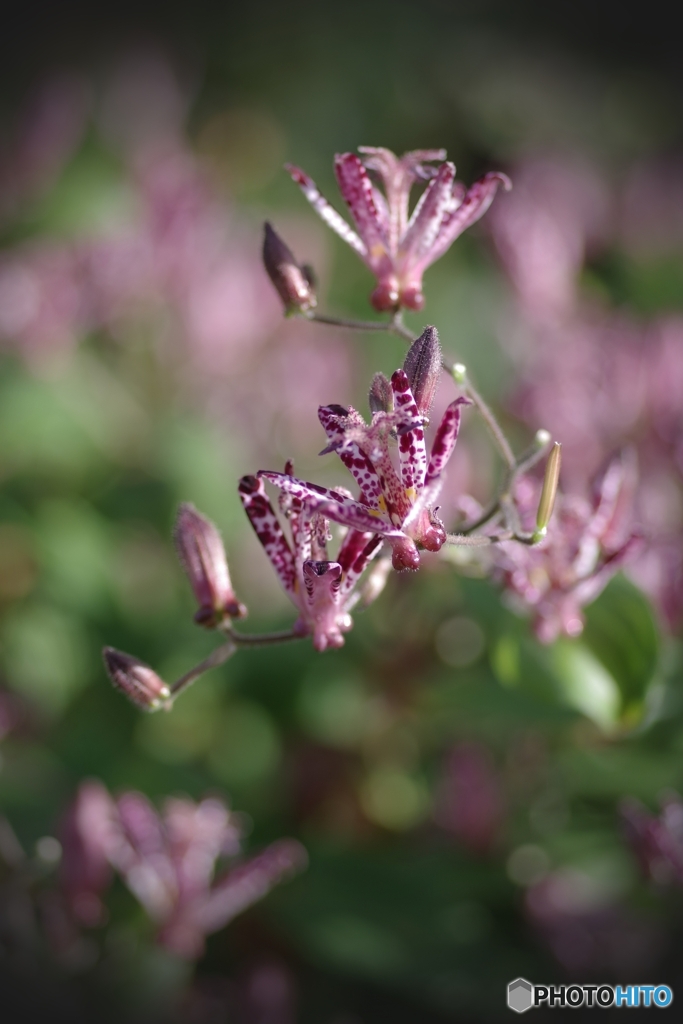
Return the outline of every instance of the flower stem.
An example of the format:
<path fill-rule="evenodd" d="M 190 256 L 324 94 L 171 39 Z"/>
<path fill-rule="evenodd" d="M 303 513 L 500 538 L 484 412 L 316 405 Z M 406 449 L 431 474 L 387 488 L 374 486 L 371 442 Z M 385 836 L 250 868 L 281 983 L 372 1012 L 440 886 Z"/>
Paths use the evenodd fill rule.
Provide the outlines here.
<path fill-rule="evenodd" d="M 224 644 L 217 648 L 205 659 L 173 683 L 170 687 L 171 696 L 162 707 L 169 711 L 175 699 L 207 671 L 222 664 L 231 658 L 240 647 L 253 647 L 273 645 L 303 638 L 292 630 L 288 630 L 259 634 L 241 634 L 233 632 L 231 625 L 227 624 L 222 630 L 228 639 Z"/>
<path fill-rule="evenodd" d="M 450 364 L 444 360 L 443 366 L 450 374 L 458 386 L 462 388 L 478 410 L 484 421 L 510 473 L 515 471 L 517 465 L 517 461 L 510 445 L 492 410 L 472 384 L 463 365 L 458 363 Z"/>
<path fill-rule="evenodd" d="M 403 323 L 401 312 L 396 312 L 390 321 L 358 321 L 340 317 L 336 317 L 315 313 L 306 315 L 307 320 L 352 330 L 391 333 L 411 343 L 415 340 L 413 334 Z"/>
<path fill-rule="evenodd" d="M 484 547 L 511 540 L 530 546 L 537 544 L 541 538 L 531 534 L 522 534 L 511 530 L 507 530 L 503 533 L 495 535 L 486 535 L 448 534 L 446 538 L 446 543 L 454 546 L 475 547 Z"/>
<path fill-rule="evenodd" d="M 208 657 L 173 683 L 170 688 L 171 696 L 164 706 L 169 711 L 176 697 L 185 690 L 203 674 L 207 671 L 227 661 L 237 650 L 236 644 L 231 639 L 211 653 Z"/>
<path fill-rule="evenodd" d="M 388 332 L 392 330 L 392 324 L 382 321 L 357 321 L 345 318 L 336 317 L 316 313 L 306 316 L 306 319 L 316 322 L 348 329 L 363 331 L 379 331 Z"/>
<path fill-rule="evenodd" d="M 303 635 L 292 630 L 286 630 L 260 634 L 242 634 L 234 632 L 231 628 L 223 630 L 237 647 L 253 647 L 273 645 L 294 640 L 304 639 Z"/>

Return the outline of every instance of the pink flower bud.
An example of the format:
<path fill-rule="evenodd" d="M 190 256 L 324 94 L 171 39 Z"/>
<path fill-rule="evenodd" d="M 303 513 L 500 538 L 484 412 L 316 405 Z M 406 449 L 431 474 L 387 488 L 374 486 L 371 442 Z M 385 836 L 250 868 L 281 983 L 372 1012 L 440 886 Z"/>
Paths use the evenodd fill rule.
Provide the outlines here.
<path fill-rule="evenodd" d="M 383 373 L 377 372 L 373 378 L 370 389 L 369 396 L 369 405 L 372 413 L 379 412 L 389 412 L 393 410 L 394 401 L 393 397 L 393 393 L 390 382 Z"/>
<path fill-rule="evenodd" d="M 263 249 L 263 260 L 265 268 L 284 304 L 287 313 L 306 312 L 314 308 L 317 304 L 312 273 L 308 267 L 299 265 L 290 249 L 274 230 L 270 224 L 266 221 Z"/>
<path fill-rule="evenodd" d="M 435 327 L 429 325 L 411 346 L 406 356 L 403 367 L 409 381 L 419 412 L 424 415 L 428 415 L 432 405 L 440 377 L 441 369 L 441 351 L 438 333 Z"/>
<path fill-rule="evenodd" d="M 151 711 L 156 710 L 171 696 L 169 688 L 151 667 L 134 657 L 110 647 L 104 647 L 103 654 L 106 670 L 115 688 L 119 690 L 140 709 Z"/>
<path fill-rule="evenodd" d="M 195 616 L 195 621 L 209 628 L 215 628 L 225 617 L 241 618 L 247 615 L 247 608 L 237 600 L 231 584 L 225 551 L 219 531 L 213 523 L 201 514 L 189 503 L 182 503 L 179 509 L 174 534 L 179 556 L 200 607 Z"/>

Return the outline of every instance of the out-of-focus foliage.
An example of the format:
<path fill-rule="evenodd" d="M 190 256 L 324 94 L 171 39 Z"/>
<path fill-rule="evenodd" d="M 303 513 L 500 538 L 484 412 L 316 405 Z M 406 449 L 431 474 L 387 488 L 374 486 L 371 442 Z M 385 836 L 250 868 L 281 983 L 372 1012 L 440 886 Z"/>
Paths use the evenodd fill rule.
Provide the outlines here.
<path fill-rule="evenodd" d="M 681 909 L 675 886 L 644 880 L 621 825 L 619 802 L 633 796 L 654 810 L 664 790 L 683 790 L 680 632 L 683 438 L 679 382 L 683 376 L 681 99 L 666 78 L 487 25 L 440 20 L 438 8 L 369 6 L 362 34 L 343 31 L 320 44 L 323 15 L 309 24 L 288 5 L 267 7 L 268 19 L 239 16 L 231 38 L 204 33 L 203 50 L 123 49 L 93 68 L 81 53 L 67 73 L 34 80 L 24 106 L 5 111 L 0 179 L 0 657 L 0 976 L 17 1005 L 82 1018 L 261 1023 L 499 1019 L 508 980 L 677 980 Z M 391 337 L 344 333 L 282 315 L 258 256 L 266 216 L 318 275 L 320 309 L 366 317 L 370 275 L 316 221 L 280 166 L 287 158 L 307 167 L 332 200 L 331 153 L 367 143 L 402 149 L 445 145 L 465 179 L 502 166 L 518 188 L 517 221 L 485 220 L 425 276 L 426 312 L 406 317 L 412 328 L 436 323 L 446 352 L 465 363 L 521 451 L 541 426 L 565 443 L 565 488 L 586 497 L 590 478 L 626 443 L 638 458 L 637 516 L 645 529 L 646 553 L 587 606 L 584 634 L 543 647 L 493 583 L 461 560 L 425 556 L 420 574 L 393 576 L 384 594 L 356 623 L 344 648 L 317 655 L 307 642 L 241 653 L 190 688 L 170 714 L 142 715 L 109 687 L 99 656 L 104 643 L 135 653 L 170 681 L 210 652 L 213 640 L 191 621 L 195 606 L 172 547 L 171 530 L 179 501 L 191 501 L 223 530 L 237 596 L 249 606 L 253 630 L 286 627 L 292 617 L 236 498 L 238 477 L 292 458 L 303 476 L 347 485 L 333 456 L 321 460 L 317 404 L 352 401 L 364 410 L 367 381 L 402 364 L 403 343 Z M 310 869 L 213 937 L 196 969 L 153 944 L 151 924 L 119 882 L 107 898 L 107 923 L 67 935 L 54 908 L 61 818 L 79 783 L 94 776 L 115 793 L 138 789 L 159 806 L 168 794 L 219 795 L 239 812 L 250 854 L 283 835 L 295 835 L 309 851 Z M 499 471 L 472 416 L 451 467 L 440 514 L 453 526 L 463 492 L 485 502 Z M 433 420 L 453 396 L 443 380 Z"/>

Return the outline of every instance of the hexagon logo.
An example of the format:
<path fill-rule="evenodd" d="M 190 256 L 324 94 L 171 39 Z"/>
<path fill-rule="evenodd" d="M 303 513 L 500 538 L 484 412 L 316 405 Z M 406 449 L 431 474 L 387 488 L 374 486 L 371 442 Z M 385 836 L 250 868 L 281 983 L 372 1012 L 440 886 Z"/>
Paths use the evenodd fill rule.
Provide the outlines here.
<path fill-rule="evenodd" d="M 509 983 L 507 994 L 507 1004 L 510 1009 L 518 1013 L 524 1013 L 533 1006 L 533 986 L 525 979 L 519 978 Z"/>

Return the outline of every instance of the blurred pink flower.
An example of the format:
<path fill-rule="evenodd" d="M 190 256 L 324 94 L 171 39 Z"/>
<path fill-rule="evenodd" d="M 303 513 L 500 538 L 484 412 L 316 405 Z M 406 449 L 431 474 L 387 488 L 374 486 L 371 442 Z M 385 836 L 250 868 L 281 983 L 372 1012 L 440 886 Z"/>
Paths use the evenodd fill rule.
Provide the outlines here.
<path fill-rule="evenodd" d="M 104 911 L 100 896 L 111 880 L 111 869 L 115 868 L 157 927 L 157 941 L 183 958 L 194 959 L 202 953 L 205 936 L 224 927 L 231 919 L 268 893 L 280 881 L 306 867 L 307 858 L 303 847 L 292 838 L 277 841 L 255 856 L 236 865 L 215 879 L 215 862 L 221 857 L 236 858 L 240 852 L 240 829 L 235 817 L 219 799 L 207 798 L 197 803 L 187 799 L 168 799 L 161 816 L 141 793 L 127 792 L 114 802 L 100 782 L 83 783 L 61 829 L 63 856 L 60 872 L 61 888 L 78 923 L 88 926 L 100 923 Z"/>
<path fill-rule="evenodd" d="M 14 136 L 0 155 L 0 216 L 14 215 L 23 202 L 44 192 L 53 184 L 78 146 L 85 130 L 90 104 L 90 91 L 85 80 L 76 74 L 62 74 L 53 76 L 42 82 L 28 99 L 20 115 Z"/>
<path fill-rule="evenodd" d="M 660 815 L 653 815 L 636 799 L 623 800 L 620 810 L 625 836 L 637 859 L 644 875 L 657 883 L 663 884 L 672 883 L 683 884 L 683 802 L 677 793 L 669 793 L 662 797 Z"/>
<path fill-rule="evenodd" d="M 543 643 L 550 643 L 561 635 L 575 637 L 583 631 L 582 607 L 596 598 L 609 580 L 642 547 L 642 534 L 632 524 L 632 498 L 635 482 L 634 467 L 626 455 L 612 461 L 596 484 L 590 501 L 574 495 L 558 495 L 555 511 L 544 540 L 532 547 L 506 541 L 491 548 L 494 572 L 514 602 L 533 612 L 535 633 Z M 518 480 L 515 497 L 524 530 L 533 531 L 541 484 L 529 477 Z"/>
<path fill-rule="evenodd" d="M 621 243 L 637 258 L 654 258 L 679 253 L 683 247 L 683 162 L 678 158 L 650 158 L 637 164 L 628 173 L 620 195 L 618 232 Z"/>
<path fill-rule="evenodd" d="M 504 805 L 499 776 L 495 769 L 489 751 L 480 744 L 463 742 L 454 747 L 447 756 L 442 776 L 437 788 L 435 818 L 437 823 L 456 838 L 467 849 L 475 855 L 484 855 L 491 851 L 499 836 L 504 814 Z"/>
<path fill-rule="evenodd" d="M 577 299 L 577 279 L 584 262 L 587 247 L 605 231 L 609 208 L 609 198 L 603 182 L 592 167 L 569 160 L 547 159 L 531 161 L 518 167 L 514 175 L 515 187 L 509 199 L 495 207 L 489 220 L 489 226 L 502 259 L 526 314 L 536 321 L 562 317 L 571 311 Z"/>
<path fill-rule="evenodd" d="M 63 818 L 58 833 L 62 848 L 58 879 L 68 908 L 77 923 L 86 927 L 92 927 L 103 923 L 106 918 L 102 895 L 111 882 L 113 874 L 108 855 L 117 827 L 117 813 L 115 805 L 104 785 L 96 780 L 87 780 L 80 785 L 76 796 Z"/>
<path fill-rule="evenodd" d="M 550 950 L 560 964 L 574 977 L 593 978 L 609 973 L 619 977 L 638 975 L 647 967 L 656 964 L 665 937 L 660 926 L 643 915 L 619 903 L 608 886 L 580 870 L 567 867 L 555 870 L 528 889 L 525 902 L 526 914 L 544 947 Z"/>

